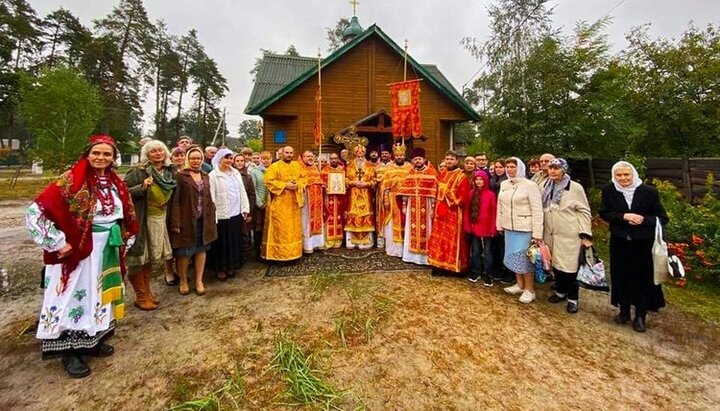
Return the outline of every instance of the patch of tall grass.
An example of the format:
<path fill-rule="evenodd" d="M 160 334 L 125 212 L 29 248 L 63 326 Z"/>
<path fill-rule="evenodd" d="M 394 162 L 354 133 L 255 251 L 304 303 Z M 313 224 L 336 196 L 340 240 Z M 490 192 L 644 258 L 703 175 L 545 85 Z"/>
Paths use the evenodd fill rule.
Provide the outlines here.
<path fill-rule="evenodd" d="M 345 392 L 336 390 L 333 386 L 322 378 L 322 372 L 312 367 L 311 357 L 305 354 L 295 341 L 286 336 L 281 336 L 276 343 L 276 353 L 270 368 L 279 373 L 288 385 L 288 395 L 292 401 L 291 406 L 319 406 L 325 409 L 339 409 L 340 401 L 345 397 Z"/>

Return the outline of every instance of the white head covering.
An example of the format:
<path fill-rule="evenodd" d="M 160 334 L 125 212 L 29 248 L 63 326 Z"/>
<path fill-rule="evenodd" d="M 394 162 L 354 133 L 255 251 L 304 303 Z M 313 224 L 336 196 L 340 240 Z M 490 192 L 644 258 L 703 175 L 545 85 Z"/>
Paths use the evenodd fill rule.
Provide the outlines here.
<path fill-rule="evenodd" d="M 521 178 L 526 178 L 526 167 L 523 161 L 520 159 L 516 157 L 512 157 L 509 159 L 514 159 L 517 163 L 517 172 L 515 177 L 511 177 L 507 174 L 506 170 L 506 175 L 510 181 L 514 182 Z"/>
<path fill-rule="evenodd" d="M 622 193 L 629 208 L 631 207 L 634 195 L 636 188 L 642 184 L 642 180 L 640 179 L 636 169 L 631 163 L 624 161 L 619 161 L 612 166 L 611 173 L 611 180 L 615 187 L 617 191 Z M 621 186 L 615 177 L 615 171 L 620 168 L 626 168 L 631 170 L 633 182 L 627 187 Z"/>
<path fill-rule="evenodd" d="M 222 148 L 218 150 L 216 154 L 213 158 L 211 162 L 212 162 L 213 169 L 219 170 L 220 161 L 226 156 L 229 155 L 233 155 L 234 153 L 233 151 L 227 148 Z"/>

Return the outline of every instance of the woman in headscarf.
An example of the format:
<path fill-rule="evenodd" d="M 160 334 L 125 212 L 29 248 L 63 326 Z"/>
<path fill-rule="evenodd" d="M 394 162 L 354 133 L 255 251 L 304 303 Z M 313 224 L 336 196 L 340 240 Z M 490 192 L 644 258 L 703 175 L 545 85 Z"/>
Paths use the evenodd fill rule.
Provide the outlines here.
<path fill-rule="evenodd" d="M 579 289 L 576 281 L 579 264 L 578 256 L 582 246 L 588 247 L 592 246 L 591 210 L 583 188 L 580 184 L 571 181 L 568 171 L 568 162 L 560 157 L 550 160 L 548 168 L 549 179 L 544 186 L 542 196 L 544 215 L 544 232 L 543 239 L 551 251 L 553 271 L 556 279 L 556 292 L 547 299 L 550 303 L 555 304 L 567 300 L 566 312 L 573 314 L 578 312 Z"/>
<path fill-rule="evenodd" d="M 516 275 L 516 284 L 505 288 L 504 291 L 514 295 L 521 294 L 519 301 L 523 303 L 530 303 L 535 300 L 534 281 L 534 268 L 526 254 L 527 249 L 530 244 L 539 242 L 542 238 L 543 226 L 543 214 L 541 196 L 539 188 L 536 184 L 525 178 L 526 172 L 524 163 L 516 157 L 511 157 L 505 161 L 507 179 L 501 183 L 498 200 L 497 218 L 496 222 L 498 231 L 504 232 L 505 244 L 504 265 Z"/>
<path fill-rule="evenodd" d="M 126 246 L 130 246 L 138 230 L 133 204 L 126 186 L 112 168 L 118 152 L 114 138 L 104 135 L 91 136 L 87 148 L 80 159 L 65 173 L 47 187 L 30 206 L 26 214 L 26 223 L 32 239 L 44 249 L 45 270 L 42 282 L 45 292 L 38 325 L 37 338 L 41 339 L 43 360 L 61 356 L 65 370 L 71 377 L 82 378 L 90 374 L 90 369 L 82 356 L 106 357 L 114 353 L 114 348 L 104 342 L 114 334 L 115 321 L 124 317 L 123 278 L 125 272 L 124 255 Z"/>
<path fill-rule="evenodd" d="M 209 173 L 210 193 L 216 208 L 216 216 L 218 236 L 210 251 L 210 259 L 211 265 L 219 280 L 224 281 L 229 277 L 235 277 L 235 271 L 241 269 L 243 262 L 242 256 L 243 246 L 243 220 L 248 221 L 250 208 L 246 189 L 240 172 L 232 166 L 234 153 L 226 148 L 220 148 L 212 160 L 213 170 Z"/>
<path fill-rule="evenodd" d="M 143 145 L 140 156 L 140 164 L 129 171 L 125 179 L 134 203 L 140 227 L 135 243 L 129 250 L 127 256 L 127 264 L 129 268 L 129 278 L 136 295 L 135 305 L 142 310 L 155 310 L 159 301 L 149 286 L 153 263 L 163 262 L 165 266 L 165 281 L 174 281 L 172 253 L 167 226 L 167 207 L 176 186 L 174 171 L 171 166 L 170 153 L 165 144 L 158 140 L 151 140 Z"/>
<path fill-rule="evenodd" d="M 468 280 L 475 283 L 481 276 L 486 287 L 493 287 L 493 280 L 491 276 L 493 269 L 492 239 L 497 234 L 496 227 L 497 199 L 495 193 L 489 188 L 489 176 L 484 170 L 476 170 L 474 174 L 473 188 L 469 192 L 469 199 L 465 202 L 468 206 L 463 209 L 463 230 L 470 235 L 470 258 L 471 272 Z"/>
<path fill-rule="evenodd" d="M 646 314 L 648 310 L 657 311 L 666 305 L 661 286 L 654 284 L 652 249 L 657 219 L 664 225 L 669 221 L 656 189 L 642 183 L 635 168 L 629 162 L 621 161 L 612 166 L 612 181 L 603 187 L 599 214 L 602 219 L 608 222 L 611 234 L 610 243 L 611 299 L 612 306 L 619 306 L 620 312 L 615 318 L 615 323 L 624 324 L 629 322 L 631 314 L 631 306 L 635 306 L 635 317 L 633 323 L 633 329 L 638 332 L 646 332 Z"/>
<path fill-rule="evenodd" d="M 208 175 L 202 169 L 204 155 L 203 150 L 196 146 L 191 146 L 186 152 L 186 159 L 185 168 L 177 174 L 177 186 L 175 194 L 171 199 L 169 226 L 170 230 L 170 240 L 177 263 L 178 273 L 180 277 L 179 292 L 183 295 L 189 294 L 188 275 L 189 258 L 194 259 L 196 293 L 203 296 L 206 292 L 203 281 L 206 257 L 206 253 L 212 243 L 217 237 L 215 206 L 211 198 Z"/>

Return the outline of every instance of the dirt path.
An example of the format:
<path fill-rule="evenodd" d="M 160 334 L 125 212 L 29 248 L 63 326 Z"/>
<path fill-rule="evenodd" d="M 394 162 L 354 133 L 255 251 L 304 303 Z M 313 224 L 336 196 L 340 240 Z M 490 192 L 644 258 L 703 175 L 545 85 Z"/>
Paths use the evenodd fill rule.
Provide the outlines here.
<path fill-rule="evenodd" d="M 153 286 L 161 295 L 161 309 L 146 314 L 131 307 L 112 341 L 117 350 L 113 358 L 89 360 L 94 374 L 81 381 L 67 379 L 57 361 L 41 361 L 34 336 L 20 333 L 33 321 L 41 298 L 35 286 L 38 251 L 23 243 L 23 231 L 0 225 L 4 264 L 22 264 L 26 279 L 12 278 L 18 286 L 0 300 L 0 409 L 162 409 L 206 394 L 217 388 L 234 372 L 239 374 L 245 391 L 238 403 L 244 409 L 276 409 L 287 403 L 284 379 L 269 368 L 279 335 L 294 339 L 312 357 L 314 366 L 325 371 L 324 379 L 339 389 L 347 390 L 340 408 L 403 409 L 714 409 L 720 402 L 720 328 L 699 322 L 671 308 L 649 318 L 649 333 L 642 335 L 612 323 L 606 295 L 581 291 L 581 312 L 574 317 L 564 313 L 564 307 L 547 305 L 548 288 L 539 291 L 539 302 L 525 307 L 496 287 L 488 289 L 461 279 L 430 277 L 426 271 L 329 277 L 265 278 L 263 267 L 252 263 L 244 275 L 226 283 L 207 280 L 208 295 L 183 297 L 157 280 Z"/>

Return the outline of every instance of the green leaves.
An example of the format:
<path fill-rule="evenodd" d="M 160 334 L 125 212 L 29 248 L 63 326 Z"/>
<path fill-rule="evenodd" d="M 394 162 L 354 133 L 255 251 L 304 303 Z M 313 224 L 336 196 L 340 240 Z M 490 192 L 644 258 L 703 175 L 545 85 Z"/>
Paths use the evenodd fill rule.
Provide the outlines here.
<path fill-rule="evenodd" d="M 62 68 L 43 70 L 38 79 L 25 74 L 21 78 L 20 92 L 21 98 L 20 113 L 28 128 L 36 136 L 36 145 L 33 151 L 34 157 L 42 160 L 45 167 L 52 170 L 61 171 L 74 162 L 82 152 L 88 137 L 101 118 L 102 109 L 97 89 L 91 85 L 74 69 Z"/>
<path fill-rule="evenodd" d="M 579 21 L 572 36 L 564 37 L 550 27 L 551 12 L 542 0 L 499 0 L 489 10 L 492 34 L 489 40 L 480 46 L 473 38 L 465 38 L 462 43 L 471 54 L 484 59 L 486 68 L 465 95 L 472 103 L 479 104 L 485 118 L 478 131 L 499 153 L 527 156 L 548 151 L 566 156 L 618 158 L 627 153 L 649 156 L 710 156 L 719 154 L 720 110 L 720 30 L 713 24 L 702 30 L 690 25 L 679 40 L 649 39 L 647 26 L 636 28 L 628 34 L 629 48 L 611 57 L 605 30 L 610 21 L 606 18 L 591 23 Z"/>

